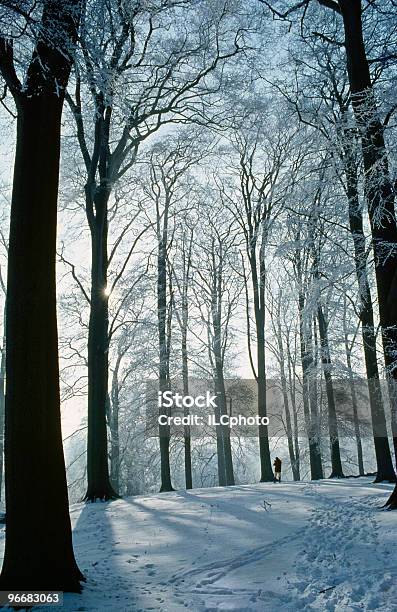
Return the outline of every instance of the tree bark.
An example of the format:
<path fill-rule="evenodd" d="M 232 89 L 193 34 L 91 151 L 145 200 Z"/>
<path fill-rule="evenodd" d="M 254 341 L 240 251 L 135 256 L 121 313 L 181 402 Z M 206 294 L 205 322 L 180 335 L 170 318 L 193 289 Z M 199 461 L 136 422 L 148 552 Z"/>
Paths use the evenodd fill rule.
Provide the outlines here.
<path fill-rule="evenodd" d="M 119 427 L 119 412 L 120 408 L 119 395 L 119 372 L 121 361 L 124 355 L 124 352 L 119 352 L 116 362 L 112 378 L 111 393 L 110 431 L 111 433 L 111 472 L 110 476 L 112 485 L 115 490 L 119 491 L 120 483 L 120 450 Z"/>
<path fill-rule="evenodd" d="M 163 393 L 170 389 L 169 372 L 169 363 L 168 346 L 166 330 L 167 318 L 167 237 L 168 205 L 164 212 L 164 225 L 162 234 L 159 238 L 158 251 L 158 269 L 157 300 L 158 322 L 159 360 L 159 391 Z M 160 454 L 161 464 L 161 485 L 160 492 L 173 491 L 171 479 L 170 460 L 170 425 L 159 425 Z M 170 416 L 166 409 L 161 408 L 159 413 Z"/>
<path fill-rule="evenodd" d="M 6 339 L 5 328 L 4 330 L 3 345 L 1 349 L 0 364 L 0 501 L 2 494 L 4 459 L 4 428 L 5 406 L 5 391 L 6 369 Z M 4 329 L 6 325 L 6 306 L 4 309 Z"/>
<path fill-rule="evenodd" d="M 256 332 L 257 348 L 257 378 L 258 400 L 258 415 L 261 419 L 267 416 L 266 375 L 265 332 L 265 274 L 264 263 L 261 257 L 258 277 L 256 253 L 253 246 L 249 258 L 252 278 L 254 298 L 254 311 Z M 259 424 L 259 440 L 260 462 L 261 473 L 260 482 L 272 482 L 274 478 L 271 461 L 268 431 L 268 426 Z"/>
<path fill-rule="evenodd" d="M 0 582 L 1 590 L 39 590 L 80 591 L 80 582 L 83 578 L 77 566 L 73 553 L 66 478 L 61 432 L 55 268 L 61 120 L 65 88 L 69 77 L 71 62 L 69 50 L 76 38 L 80 7 L 79 2 L 45 2 L 38 42 L 28 69 L 23 89 L 19 86 L 12 61 L 12 49 L 6 41 L 0 41 L 0 69 L 14 96 L 17 107 L 17 136 L 11 209 L 7 289 L 6 346 L 5 465 L 7 523 L 5 552 Z M 63 39 L 64 50 L 47 43 L 44 37 L 51 27 Z"/>
<path fill-rule="evenodd" d="M 185 248 L 185 236 L 183 244 L 183 281 L 181 295 L 182 303 L 181 308 L 182 314 L 180 322 L 181 332 L 182 375 L 183 383 L 183 392 L 185 396 L 189 395 L 189 370 L 188 357 L 187 338 L 189 313 L 188 294 L 189 274 L 191 263 L 191 252 L 193 240 L 193 234 L 191 232 L 187 255 Z M 187 490 L 193 489 L 192 470 L 191 443 L 191 431 L 189 425 L 184 425 L 184 452 L 185 484 Z M 184 407 L 184 416 L 189 416 L 189 407 Z"/>
<path fill-rule="evenodd" d="M 226 425 L 220 425 L 220 431 L 222 443 L 220 451 L 223 455 L 223 461 L 221 461 L 221 467 L 223 463 L 225 485 L 230 486 L 235 485 L 230 435 L 230 428 Z M 217 369 L 215 381 L 215 390 L 217 397 L 217 405 L 219 417 L 228 414 L 227 407 L 225 384 L 223 372 L 218 370 Z"/>
<path fill-rule="evenodd" d="M 397 365 L 395 357 L 397 344 L 397 229 L 394 205 L 394 192 L 390 176 L 382 123 L 379 118 L 365 47 L 362 28 L 362 13 L 361 0 L 350 1 L 346 0 L 338 0 L 344 23 L 347 68 L 352 98 L 352 104 L 357 123 L 360 129 L 365 180 L 365 193 L 371 226 L 375 259 L 375 269 L 385 365 L 388 371 L 389 394 L 391 405 L 394 449 L 397 459 Z M 397 496 L 397 484 L 391 504 L 395 504 Z"/>
<path fill-rule="evenodd" d="M 314 480 L 322 479 L 324 477 L 323 472 L 321 455 L 321 451 L 318 438 L 318 430 L 317 423 L 313 420 L 309 403 L 310 393 L 310 383 L 312 356 L 308 350 L 306 340 L 305 321 L 304 323 L 305 297 L 301 291 L 298 298 L 298 303 L 300 330 L 300 350 L 302 366 L 302 394 L 306 431 L 308 436 L 311 479 Z"/>
<path fill-rule="evenodd" d="M 385 480 L 394 482 L 396 478 L 394 471 L 388 438 L 386 420 L 380 384 L 377 357 L 374 317 L 371 292 L 367 273 L 365 235 L 364 233 L 362 212 L 359 199 L 357 169 L 350 141 L 350 135 L 344 132 L 344 141 L 343 159 L 349 210 L 349 225 L 354 247 L 354 260 L 357 280 L 359 289 L 360 307 L 360 315 L 363 343 L 363 347 L 367 377 L 374 443 L 377 465 L 377 474 L 375 482 L 380 482 Z M 354 392 L 352 388 L 352 399 Z"/>
<path fill-rule="evenodd" d="M 296 466 L 297 473 L 299 476 L 298 480 L 300 480 L 300 453 L 299 438 L 298 415 L 298 408 L 296 404 L 296 389 L 295 384 L 296 376 L 294 380 L 290 351 L 288 349 L 288 377 L 290 392 L 293 416 L 293 428 L 294 450 Z"/>
<path fill-rule="evenodd" d="M 383 348 L 389 386 L 389 395 L 391 403 L 394 446 L 397 458 L 397 361 L 395 357 L 397 348 L 397 228 L 394 204 L 394 191 L 390 176 L 387 153 L 384 137 L 384 128 L 380 120 L 369 69 L 362 29 L 362 9 L 360 0 L 353 1 L 339 0 L 339 4 L 344 23 L 347 66 L 352 99 L 352 105 L 361 138 L 365 183 L 365 196 L 370 220 L 375 260 L 375 270 Z"/>
<path fill-rule="evenodd" d="M 99 500 L 110 500 L 119 497 L 110 483 L 108 457 L 108 441 L 106 415 L 106 410 L 108 398 L 108 353 L 109 349 L 108 320 L 107 269 L 108 264 L 107 245 L 108 226 L 107 215 L 109 192 L 106 185 L 98 188 L 95 197 L 95 216 L 90 222 L 91 240 L 91 278 L 90 311 L 88 341 L 88 425 L 87 448 L 87 490 L 84 500 L 92 502 Z"/>
<path fill-rule="evenodd" d="M 319 302 L 317 312 L 318 316 L 320 340 L 321 344 L 321 359 L 322 363 L 326 389 L 328 412 L 328 422 L 330 439 L 331 459 L 331 463 L 332 469 L 330 478 L 343 478 L 344 476 L 341 462 L 338 429 L 333 381 L 331 370 L 332 366 L 329 347 L 327 325 L 321 304 Z"/>
<path fill-rule="evenodd" d="M 355 383 L 352 370 L 351 363 L 351 355 L 347 346 L 346 349 L 346 356 L 349 379 L 350 392 L 351 396 L 353 411 L 353 419 L 356 442 L 357 454 L 358 468 L 360 477 L 365 475 L 363 457 L 363 453 L 358 414 L 358 408 L 357 397 L 355 387 Z"/>
<path fill-rule="evenodd" d="M 223 253 L 222 244 L 219 244 L 218 262 L 216 261 L 215 244 L 213 240 L 212 245 L 212 284 L 211 307 L 213 334 L 213 340 L 212 349 L 214 360 L 214 374 L 215 392 L 217 396 L 217 411 L 219 418 L 228 414 L 225 383 L 224 376 L 224 348 L 222 344 L 222 300 L 223 270 Z M 219 475 L 219 482 L 223 481 L 226 486 L 235 485 L 229 426 L 221 424 L 217 430 L 218 459 Z M 223 479 L 222 469 L 225 473 Z"/>
<path fill-rule="evenodd" d="M 188 310 L 187 298 L 183 295 L 182 312 L 182 339 L 181 343 L 182 355 L 182 367 L 183 389 L 184 396 L 189 395 L 189 372 L 188 363 L 187 340 L 187 332 Z M 184 428 L 184 455 L 185 477 L 185 485 L 187 490 L 193 489 L 192 474 L 191 445 L 191 435 L 190 426 L 186 425 Z M 189 407 L 184 407 L 184 416 L 189 416 Z"/>
<path fill-rule="evenodd" d="M 278 302 L 277 313 L 277 338 L 279 358 L 280 375 L 286 424 L 286 430 L 290 462 L 294 481 L 300 481 L 299 465 L 295 456 L 291 417 L 289 404 L 287 382 L 285 367 L 285 359 L 284 348 L 281 325 L 281 301 L 282 295 L 280 291 Z"/>

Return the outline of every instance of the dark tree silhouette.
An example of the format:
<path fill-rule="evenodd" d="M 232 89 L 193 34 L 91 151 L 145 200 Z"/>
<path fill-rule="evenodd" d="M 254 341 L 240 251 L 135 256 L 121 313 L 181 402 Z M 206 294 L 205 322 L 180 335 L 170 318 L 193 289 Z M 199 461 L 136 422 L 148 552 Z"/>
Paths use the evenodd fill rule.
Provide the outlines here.
<path fill-rule="evenodd" d="M 7 292 L 6 333 L 7 350 L 6 363 L 5 446 L 5 467 L 7 524 L 5 554 L 0 581 L 0 589 L 80 591 L 80 582 L 83 578 L 77 566 L 73 552 L 61 431 L 56 306 L 55 262 L 61 119 L 65 87 L 68 81 L 81 7 L 80 0 L 45 0 L 23 87 L 15 70 L 12 41 L 0 38 L 0 71 L 15 100 L 17 111 L 17 134 L 11 214 Z"/>

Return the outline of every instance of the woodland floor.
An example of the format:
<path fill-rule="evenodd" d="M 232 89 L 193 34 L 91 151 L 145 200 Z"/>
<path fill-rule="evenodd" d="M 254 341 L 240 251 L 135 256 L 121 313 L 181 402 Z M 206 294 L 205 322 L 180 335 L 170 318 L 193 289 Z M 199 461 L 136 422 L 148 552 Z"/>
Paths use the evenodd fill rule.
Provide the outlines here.
<path fill-rule="evenodd" d="M 374 484 L 367 478 L 340 480 L 325 480 L 320 483 L 298 483 L 266 484 L 194 490 L 129 498 L 110 503 L 71 506 L 75 551 L 80 567 L 88 579 L 82 595 L 65 595 L 63 611 L 147 611 L 176 612 L 183 610 L 195 612 L 230 610 L 245 612 L 292 612 L 296 610 L 348 612 L 358 610 L 397 611 L 397 513 L 379 509 L 392 490 L 392 485 Z"/>

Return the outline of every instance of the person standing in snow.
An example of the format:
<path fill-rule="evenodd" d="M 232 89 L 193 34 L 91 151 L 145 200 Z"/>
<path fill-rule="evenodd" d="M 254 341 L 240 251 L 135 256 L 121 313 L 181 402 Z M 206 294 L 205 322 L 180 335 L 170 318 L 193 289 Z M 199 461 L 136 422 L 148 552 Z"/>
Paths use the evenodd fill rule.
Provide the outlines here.
<path fill-rule="evenodd" d="M 281 483 L 281 469 L 282 463 L 281 459 L 276 456 L 273 466 L 274 466 L 275 475 L 274 482 L 278 482 Z"/>

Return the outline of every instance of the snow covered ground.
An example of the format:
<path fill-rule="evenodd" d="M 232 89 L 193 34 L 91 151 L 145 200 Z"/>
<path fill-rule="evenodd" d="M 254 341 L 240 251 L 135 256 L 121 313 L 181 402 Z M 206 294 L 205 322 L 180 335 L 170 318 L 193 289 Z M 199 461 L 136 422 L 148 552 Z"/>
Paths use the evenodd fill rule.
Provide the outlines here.
<path fill-rule="evenodd" d="M 393 487 L 384 484 L 374 485 L 369 478 L 340 480 L 326 480 L 319 483 L 298 483 L 266 484 L 195 490 L 129 498 L 110 503 L 86 505 L 78 503 L 71 508 L 76 556 L 87 580 L 82 596 L 65 594 L 63 611 L 148 611 L 177 612 L 181 610 L 196 612 L 221 610 L 287 612 L 298 610 L 348 612 L 356 610 L 397 611 L 397 513 L 379 510 Z"/>

